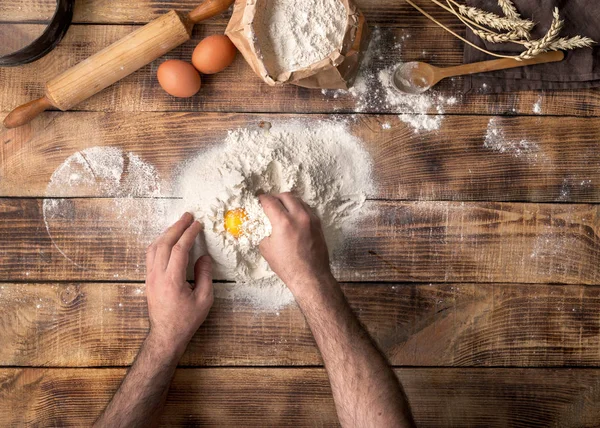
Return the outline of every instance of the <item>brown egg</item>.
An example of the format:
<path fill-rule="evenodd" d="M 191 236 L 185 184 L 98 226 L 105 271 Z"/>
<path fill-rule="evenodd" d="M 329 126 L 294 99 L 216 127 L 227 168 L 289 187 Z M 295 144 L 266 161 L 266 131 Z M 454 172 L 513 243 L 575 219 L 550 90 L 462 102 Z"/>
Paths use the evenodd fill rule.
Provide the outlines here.
<path fill-rule="evenodd" d="M 201 85 L 201 79 L 199 74 L 193 66 L 185 61 L 177 60 L 167 60 L 158 67 L 157 74 L 157 78 L 160 85 L 167 93 L 175 97 L 185 98 L 190 97 L 197 93 Z"/>
<path fill-rule="evenodd" d="M 206 38 L 199 43 L 194 50 L 192 56 L 192 62 L 195 68 L 205 74 L 213 74 L 222 71 L 232 63 L 235 57 L 237 50 L 235 46 L 227 36 L 223 35 L 213 35 Z"/>

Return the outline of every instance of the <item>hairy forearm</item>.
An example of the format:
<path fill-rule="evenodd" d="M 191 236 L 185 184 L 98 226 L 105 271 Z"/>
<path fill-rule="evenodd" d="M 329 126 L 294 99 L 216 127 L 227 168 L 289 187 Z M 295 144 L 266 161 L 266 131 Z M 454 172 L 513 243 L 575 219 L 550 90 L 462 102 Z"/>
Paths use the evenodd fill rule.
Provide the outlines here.
<path fill-rule="evenodd" d="M 115 395 L 103 413 L 93 426 L 97 427 L 141 427 L 157 425 L 158 419 L 163 406 L 179 359 L 183 351 L 165 344 L 151 334 L 146 339 L 140 350 L 136 359 Z"/>
<path fill-rule="evenodd" d="M 333 278 L 326 278 L 316 287 L 311 287 L 312 293 L 296 298 L 307 320 L 323 358 L 330 380 L 340 422 L 345 427 L 407 427 L 414 426 L 408 402 L 398 380 L 385 359 L 352 312 L 339 286 Z"/>

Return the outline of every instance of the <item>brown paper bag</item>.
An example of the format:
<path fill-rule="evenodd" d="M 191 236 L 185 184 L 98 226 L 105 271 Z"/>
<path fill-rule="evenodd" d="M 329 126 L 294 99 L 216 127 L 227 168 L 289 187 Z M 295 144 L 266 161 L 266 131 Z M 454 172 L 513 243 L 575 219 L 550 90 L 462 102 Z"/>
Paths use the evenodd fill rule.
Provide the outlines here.
<path fill-rule="evenodd" d="M 341 45 L 326 58 L 315 63 L 310 66 L 289 72 L 284 72 L 274 76 L 269 71 L 260 54 L 260 47 L 253 28 L 254 19 L 261 11 L 262 0 L 236 0 L 232 16 L 229 22 L 225 33 L 232 41 L 258 76 L 262 78 L 266 83 L 273 86 L 288 83 L 309 88 L 332 89 L 347 89 L 351 86 L 358 70 L 362 52 L 368 45 L 369 30 L 364 16 L 358 9 L 351 0 L 340 0 L 346 8 L 348 19 L 344 36 Z"/>

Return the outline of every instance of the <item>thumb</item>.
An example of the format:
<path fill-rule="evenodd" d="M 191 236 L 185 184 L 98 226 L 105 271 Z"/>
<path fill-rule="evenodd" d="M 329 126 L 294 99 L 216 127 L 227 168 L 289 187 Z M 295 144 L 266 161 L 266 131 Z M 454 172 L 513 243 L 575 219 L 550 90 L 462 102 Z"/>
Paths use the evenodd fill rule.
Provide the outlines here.
<path fill-rule="evenodd" d="M 196 261 L 194 268 L 194 275 L 195 287 L 194 291 L 197 295 L 205 297 L 212 293 L 212 258 L 208 255 L 204 255 Z"/>

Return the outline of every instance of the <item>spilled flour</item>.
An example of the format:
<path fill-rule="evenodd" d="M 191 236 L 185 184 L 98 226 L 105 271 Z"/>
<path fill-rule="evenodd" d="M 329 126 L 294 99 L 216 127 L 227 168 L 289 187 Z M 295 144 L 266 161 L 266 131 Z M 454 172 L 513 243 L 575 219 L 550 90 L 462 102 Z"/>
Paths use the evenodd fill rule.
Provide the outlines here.
<path fill-rule="evenodd" d="M 126 153 L 115 147 L 92 147 L 74 154 L 69 157 L 55 170 L 47 187 L 46 194 L 50 195 L 61 194 L 66 185 L 70 188 L 69 193 L 81 196 L 93 195 L 105 197 L 151 197 L 160 195 L 160 185 L 157 172 L 153 166 L 146 163 L 138 156 L 133 153 Z"/>
<path fill-rule="evenodd" d="M 270 193 L 292 191 L 310 205 L 321 219 L 327 242 L 332 253 L 339 246 L 358 218 L 367 195 L 373 190 L 371 175 L 372 167 L 369 154 L 365 151 L 360 140 L 353 136 L 344 124 L 331 122 L 283 122 L 274 124 L 270 130 L 256 129 L 242 129 L 230 132 L 222 145 L 201 153 L 182 168 L 176 187 L 177 195 L 182 197 L 181 204 L 175 211 L 178 215 L 184 210 L 192 212 L 205 226 L 205 242 L 197 247 L 193 258 L 208 251 L 214 262 L 213 270 L 215 279 L 235 279 L 237 284 L 217 288 L 217 296 L 249 299 L 265 307 L 278 307 L 293 301 L 292 295 L 276 277 L 260 254 L 257 246 L 261 239 L 270 234 L 271 227 L 255 195 L 261 192 Z M 224 215 L 228 210 L 244 208 L 247 214 L 246 234 L 237 238 L 226 232 L 224 226 Z"/>
<path fill-rule="evenodd" d="M 370 43 L 361 63 L 355 82 L 349 91 L 335 90 L 322 90 L 323 95 L 337 99 L 347 93 L 354 98 L 356 111 L 379 113 L 384 110 L 400 113 L 398 118 L 413 129 L 415 133 L 436 131 L 440 129 L 444 116 L 446 106 L 456 104 L 459 100 L 455 97 L 445 97 L 433 90 L 418 95 L 406 94 L 399 91 L 393 86 L 393 76 L 395 69 L 403 63 L 397 60 L 393 65 L 385 65 L 384 60 L 392 52 L 396 55 L 401 56 L 403 42 L 408 39 L 410 35 L 403 36 L 401 41 L 393 41 L 384 38 L 384 34 L 379 27 L 374 27 Z"/>
<path fill-rule="evenodd" d="M 528 161 L 535 162 L 539 160 L 547 160 L 547 156 L 541 151 L 538 144 L 527 139 L 513 140 L 507 137 L 505 132 L 497 118 L 494 117 L 489 120 L 484 140 L 484 147 L 495 152 L 509 154 L 513 157 L 518 158 L 523 158 Z"/>
<path fill-rule="evenodd" d="M 165 227 L 166 207 L 152 199 L 161 195 L 161 189 L 159 176 L 154 166 L 144 162 L 137 154 L 125 152 L 115 147 L 93 147 L 75 153 L 66 159 L 53 173 L 46 189 L 47 198 L 43 202 L 43 217 L 48 234 L 58 251 L 67 259 L 82 269 L 90 269 L 90 261 L 95 258 L 93 254 L 87 254 L 74 247 L 69 237 L 70 225 L 77 218 L 94 219 L 95 225 L 86 233 L 91 242 L 98 242 L 98 247 L 102 248 L 101 239 L 126 239 L 126 235 L 132 236 L 139 245 L 139 249 L 143 254 L 144 247 Z M 71 198 L 59 198 L 64 194 L 67 187 L 69 196 L 91 196 L 105 198 L 90 204 L 77 203 Z M 102 256 L 110 257 L 110 252 L 101 252 Z M 115 224 L 109 229 L 102 229 L 106 225 Z M 94 209 L 93 215 L 87 210 Z M 123 221 L 114 223 L 115 219 Z"/>
<path fill-rule="evenodd" d="M 341 0 L 264 0 L 264 4 L 261 8 L 262 14 L 257 19 L 257 24 L 254 29 L 257 37 L 261 42 L 262 53 L 267 64 L 271 64 L 273 68 L 269 70 L 273 75 L 306 67 L 325 58 L 341 45 L 347 22 L 347 12 Z"/>

